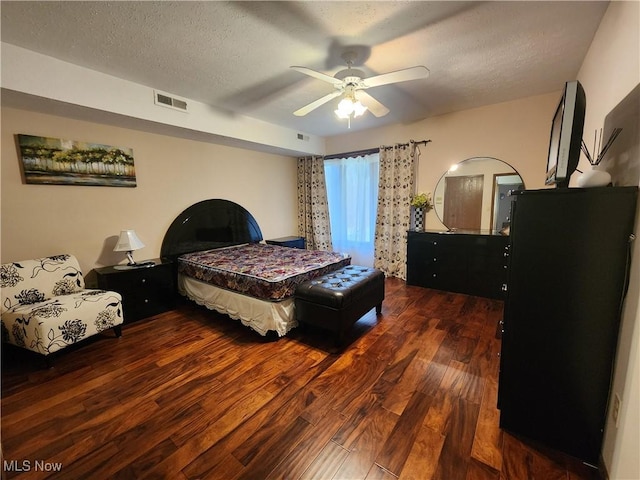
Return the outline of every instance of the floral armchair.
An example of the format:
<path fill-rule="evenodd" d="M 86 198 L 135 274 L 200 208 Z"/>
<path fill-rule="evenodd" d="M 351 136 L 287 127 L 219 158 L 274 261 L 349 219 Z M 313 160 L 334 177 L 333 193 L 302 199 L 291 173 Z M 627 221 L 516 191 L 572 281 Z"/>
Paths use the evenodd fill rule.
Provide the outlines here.
<path fill-rule="evenodd" d="M 115 292 L 85 288 L 84 278 L 77 260 L 73 255 L 66 254 L 4 264 L 0 268 L 1 303 L 0 307 L 2 336 L 2 341 L 37 352 L 46 356 L 88 337 L 113 327 L 116 336 L 120 336 L 123 321 L 121 295 Z"/>

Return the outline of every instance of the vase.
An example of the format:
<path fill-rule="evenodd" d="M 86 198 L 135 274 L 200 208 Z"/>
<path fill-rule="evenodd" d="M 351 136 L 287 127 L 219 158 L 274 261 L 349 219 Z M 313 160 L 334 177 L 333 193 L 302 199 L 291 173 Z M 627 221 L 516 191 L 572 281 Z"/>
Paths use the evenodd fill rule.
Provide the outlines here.
<path fill-rule="evenodd" d="M 422 207 L 414 207 L 414 230 L 419 232 L 424 231 L 424 208 Z"/>
<path fill-rule="evenodd" d="M 582 188 L 591 187 L 608 186 L 611 182 L 611 175 L 607 171 L 598 169 L 593 166 L 591 169 L 584 172 L 579 176 L 576 182 L 577 186 Z"/>

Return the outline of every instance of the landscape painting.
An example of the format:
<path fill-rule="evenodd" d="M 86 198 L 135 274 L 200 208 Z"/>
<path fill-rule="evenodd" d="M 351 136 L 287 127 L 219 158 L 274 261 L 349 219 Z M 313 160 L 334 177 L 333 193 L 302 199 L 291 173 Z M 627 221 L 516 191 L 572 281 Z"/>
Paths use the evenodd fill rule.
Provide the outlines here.
<path fill-rule="evenodd" d="M 44 184 L 100 186 L 136 187 L 136 178 L 133 153 L 132 149 L 77 141 L 18 134 L 18 143 L 26 184 Z"/>

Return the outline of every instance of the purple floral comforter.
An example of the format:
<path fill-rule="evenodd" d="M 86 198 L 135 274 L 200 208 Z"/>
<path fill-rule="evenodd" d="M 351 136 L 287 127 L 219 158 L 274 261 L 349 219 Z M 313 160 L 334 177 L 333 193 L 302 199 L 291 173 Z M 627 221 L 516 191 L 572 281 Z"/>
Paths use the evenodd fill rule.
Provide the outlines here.
<path fill-rule="evenodd" d="M 351 258 L 342 253 L 314 250 L 305 250 L 257 243 L 191 253 L 180 256 L 178 263 L 178 272 L 182 274 L 216 286 L 266 300 L 278 301 L 292 296 L 297 285 L 305 281 L 350 264 Z"/>

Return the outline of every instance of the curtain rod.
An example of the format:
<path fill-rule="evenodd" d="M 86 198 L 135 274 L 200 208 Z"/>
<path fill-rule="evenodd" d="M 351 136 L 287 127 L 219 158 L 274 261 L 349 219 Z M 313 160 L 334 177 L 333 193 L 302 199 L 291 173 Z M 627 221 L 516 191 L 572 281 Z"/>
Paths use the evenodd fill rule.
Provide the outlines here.
<path fill-rule="evenodd" d="M 379 152 L 380 148 L 371 148 L 373 149 L 368 149 L 350 152 L 328 155 L 324 157 L 325 160 L 341 158 L 357 157 L 359 156 L 368 155 Z"/>
<path fill-rule="evenodd" d="M 381 147 L 362 150 L 335 154 L 324 156 L 324 159 L 327 160 L 341 158 L 347 158 L 361 156 L 365 155 L 369 155 L 380 151 L 380 149 L 384 149 L 393 148 L 393 146 L 381 146 Z M 431 140 L 422 140 L 413 142 L 418 145 L 421 144 L 427 145 L 426 144 L 431 142 Z M 396 146 L 408 146 L 409 142 L 404 144 L 396 144 Z"/>
<path fill-rule="evenodd" d="M 417 145 L 422 144 L 426 145 L 426 144 L 431 142 L 430 138 L 429 140 L 414 141 L 412 140 L 408 143 L 401 143 L 389 146 L 382 146 L 379 148 L 390 149 L 396 147 L 404 147 L 409 146 L 411 142 L 415 143 Z"/>

